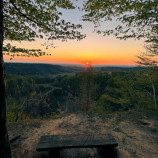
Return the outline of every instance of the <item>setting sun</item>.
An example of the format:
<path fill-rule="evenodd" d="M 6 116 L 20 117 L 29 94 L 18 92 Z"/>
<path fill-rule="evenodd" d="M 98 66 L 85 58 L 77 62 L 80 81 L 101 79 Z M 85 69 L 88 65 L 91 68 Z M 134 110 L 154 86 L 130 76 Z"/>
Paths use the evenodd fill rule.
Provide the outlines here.
<path fill-rule="evenodd" d="M 88 61 L 85 63 L 86 67 L 90 67 L 91 65 L 89 61 Z"/>

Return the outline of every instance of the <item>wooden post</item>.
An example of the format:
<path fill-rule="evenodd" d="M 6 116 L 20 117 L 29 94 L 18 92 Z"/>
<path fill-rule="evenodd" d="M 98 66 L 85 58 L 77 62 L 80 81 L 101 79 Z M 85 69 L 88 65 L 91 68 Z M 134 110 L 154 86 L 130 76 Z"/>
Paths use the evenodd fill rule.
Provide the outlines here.
<path fill-rule="evenodd" d="M 114 146 L 110 146 L 112 147 L 103 147 L 97 148 L 98 154 L 101 158 L 116 158 L 117 154 L 116 150 Z"/>
<path fill-rule="evenodd" d="M 49 150 L 49 158 L 60 158 L 60 150 L 58 149 L 53 149 Z"/>

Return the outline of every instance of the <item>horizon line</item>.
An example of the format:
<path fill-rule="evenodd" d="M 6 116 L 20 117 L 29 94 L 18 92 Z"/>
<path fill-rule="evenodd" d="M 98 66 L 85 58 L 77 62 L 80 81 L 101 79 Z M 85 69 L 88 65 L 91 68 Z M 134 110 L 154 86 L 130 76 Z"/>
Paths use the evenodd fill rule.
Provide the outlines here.
<path fill-rule="evenodd" d="M 82 64 L 76 63 L 78 64 L 74 63 L 35 63 L 31 62 L 33 63 L 29 62 L 7 62 L 9 61 L 5 62 L 6 63 L 21 64 L 40 64 L 55 65 L 59 65 L 63 66 L 61 65 L 70 66 L 79 66 L 83 67 L 86 65 Z M 91 64 L 92 67 L 100 67 L 104 66 L 109 67 L 136 67 L 139 65 L 122 65 L 116 64 L 118 65 L 112 64 Z"/>

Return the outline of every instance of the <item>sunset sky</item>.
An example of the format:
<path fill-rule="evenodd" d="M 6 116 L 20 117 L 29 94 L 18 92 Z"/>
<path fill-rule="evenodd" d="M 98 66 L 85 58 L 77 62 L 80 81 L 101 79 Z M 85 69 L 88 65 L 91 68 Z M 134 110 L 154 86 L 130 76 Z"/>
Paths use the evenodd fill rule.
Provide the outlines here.
<path fill-rule="evenodd" d="M 117 39 L 113 36 L 105 36 L 99 35 L 93 32 L 94 30 L 93 24 L 89 22 L 84 22 L 80 20 L 83 13 L 76 10 L 72 10 L 74 11 L 64 11 L 63 16 L 65 20 L 73 22 L 76 24 L 79 23 L 83 25 L 83 29 L 80 31 L 88 36 L 86 38 L 80 41 L 70 40 L 67 41 L 69 42 L 54 41 L 56 48 L 49 48 L 47 51 L 44 46 L 40 45 L 45 42 L 39 39 L 34 42 L 21 42 L 23 43 L 16 42 L 12 42 L 12 45 L 16 45 L 18 47 L 33 49 L 42 49 L 42 50 L 52 54 L 51 56 L 36 57 L 32 58 L 32 57 L 28 58 L 24 57 L 16 57 L 12 60 L 9 59 L 9 56 L 4 56 L 5 62 L 18 62 L 41 63 L 45 63 L 58 64 L 56 63 L 65 64 L 83 64 L 87 61 L 89 61 L 92 65 L 94 64 L 117 65 L 135 65 L 136 57 L 136 56 L 143 48 L 143 40 L 136 40 L 132 39 L 126 40 L 127 41 Z M 105 28 L 114 28 L 118 23 L 114 21 L 112 22 L 107 22 L 102 24 L 101 27 L 102 31 Z"/>

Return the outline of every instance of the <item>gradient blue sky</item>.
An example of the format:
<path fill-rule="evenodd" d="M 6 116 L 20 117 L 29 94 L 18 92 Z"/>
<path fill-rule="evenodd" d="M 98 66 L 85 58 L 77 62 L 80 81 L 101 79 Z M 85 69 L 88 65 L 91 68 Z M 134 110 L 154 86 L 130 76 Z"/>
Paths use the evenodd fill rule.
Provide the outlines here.
<path fill-rule="evenodd" d="M 12 42 L 12 44 L 17 46 L 18 47 L 33 49 L 42 49 L 42 50 L 52 54 L 51 56 L 45 56 L 37 58 L 32 58 L 34 57 L 29 58 L 21 57 L 16 57 L 11 61 L 14 62 L 21 62 L 50 63 L 54 64 L 58 63 L 79 64 L 83 64 L 87 61 L 89 61 L 93 64 L 117 65 L 135 65 L 136 57 L 136 56 L 143 48 L 143 40 L 138 41 L 138 40 L 131 39 L 127 40 L 126 41 L 117 39 L 113 36 L 105 36 L 99 35 L 94 32 L 94 27 L 93 23 L 87 22 L 83 22 L 81 19 L 83 12 L 79 12 L 78 10 L 64 10 L 63 12 L 63 16 L 66 21 L 70 21 L 76 24 L 79 23 L 83 25 L 83 29 L 80 31 L 88 36 L 86 38 L 80 41 L 70 40 L 68 42 L 54 41 L 56 48 L 49 48 L 47 51 L 44 46 L 43 48 L 41 45 L 44 41 L 40 40 L 39 39 L 34 42 L 21 42 L 23 43 L 16 42 Z M 108 22 L 102 23 L 101 27 L 100 27 L 102 30 L 105 29 L 113 28 L 119 23 L 113 20 L 112 22 Z M 10 61 L 8 56 L 5 56 L 5 61 L 8 62 Z"/>

